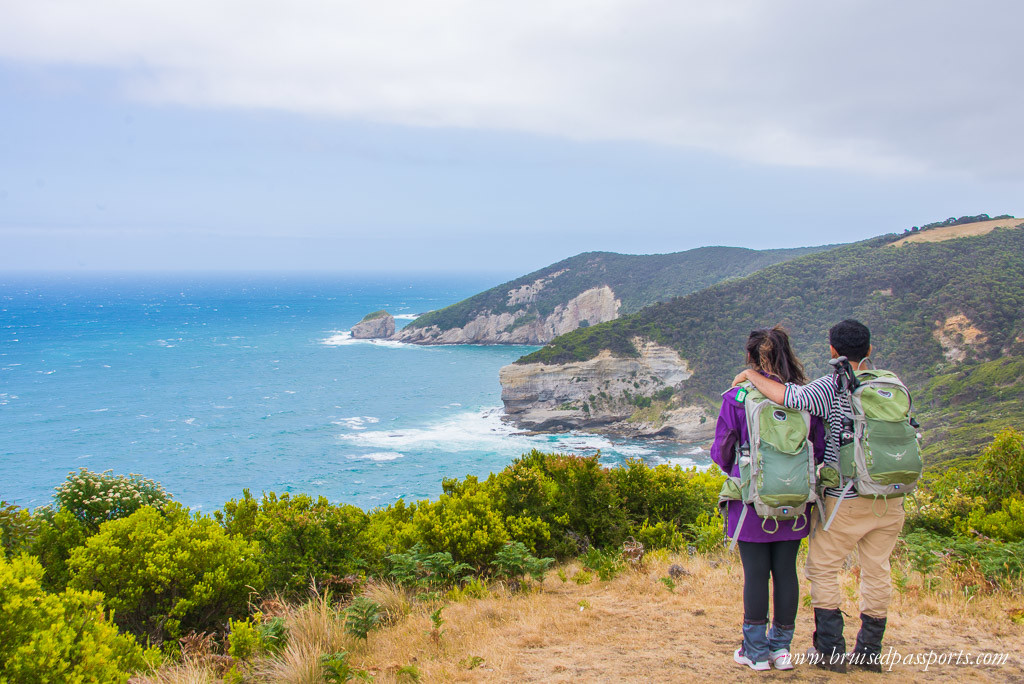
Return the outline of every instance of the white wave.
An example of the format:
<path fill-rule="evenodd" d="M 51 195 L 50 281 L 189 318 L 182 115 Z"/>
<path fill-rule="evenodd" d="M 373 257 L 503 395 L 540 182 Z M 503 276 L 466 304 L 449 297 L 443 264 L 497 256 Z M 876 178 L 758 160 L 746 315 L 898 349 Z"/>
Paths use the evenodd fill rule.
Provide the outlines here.
<path fill-rule="evenodd" d="M 392 451 L 384 451 L 358 455 L 353 455 L 352 458 L 382 462 L 396 460 L 404 457 L 404 454 Z"/>
<path fill-rule="evenodd" d="M 398 314 L 393 316 L 394 319 L 399 320 L 414 320 L 422 315 L 420 314 Z"/>
<path fill-rule="evenodd" d="M 464 452 L 483 452 L 512 459 L 534 449 L 550 452 L 590 454 L 600 450 L 603 455 L 622 458 L 652 453 L 647 448 L 631 444 L 618 445 L 603 436 L 575 433 L 551 435 L 527 435 L 519 433 L 514 427 L 502 421 L 503 411 L 499 407 L 474 411 L 462 412 L 423 427 L 387 430 L 367 430 L 362 422 L 354 423 L 364 429 L 338 435 L 341 441 L 353 446 L 385 452 L 432 452 L 440 455 Z M 336 423 L 346 425 L 350 418 Z"/>
<path fill-rule="evenodd" d="M 670 457 L 665 459 L 669 464 L 673 466 L 678 465 L 684 468 L 688 468 L 693 466 L 697 464 L 692 459 L 684 457 Z"/>
<path fill-rule="evenodd" d="M 618 445 L 614 447 L 617 452 L 626 456 L 633 457 L 645 456 L 653 454 L 655 450 L 636 445 Z"/>
<path fill-rule="evenodd" d="M 367 429 L 367 424 L 374 424 L 379 422 L 379 418 L 371 416 L 353 416 L 355 417 L 343 418 L 332 422 L 337 425 L 342 425 L 351 430 L 363 430 Z"/>
<path fill-rule="evenodd" d="M 196 419 L 195 417 L 189 417 L 191 418 L 187 418 L 184 422 L 189 425 L 193 425 L 195 423 Z"/>
<path fill-rule="evenodd" d="M 39 374 L 50 375 L 56 373 L 56 370 L 50 370 L 44 371 L 40 370 L 42 371 L 35 371 Z"/>
<path fill-rule="evenodd" d="M 704 449 L 700 446 L 696 446 L 690 450 L 686 452 L 689 455 L 698 455 L 706 453 Z"/>
<path fill-rule="evenodd" d="M 321 340 L 320 343 L 326 346 L 344 346 L 360 344 L 371 344 L 377 346 L 389 348 L 412 348 L 410 347 L 423 348 L 420 346 L 392 340 L 374 339 L 356 339 L 352 337 L 351 331 L 331 331 L 333 334 L 329 337 Z"/>

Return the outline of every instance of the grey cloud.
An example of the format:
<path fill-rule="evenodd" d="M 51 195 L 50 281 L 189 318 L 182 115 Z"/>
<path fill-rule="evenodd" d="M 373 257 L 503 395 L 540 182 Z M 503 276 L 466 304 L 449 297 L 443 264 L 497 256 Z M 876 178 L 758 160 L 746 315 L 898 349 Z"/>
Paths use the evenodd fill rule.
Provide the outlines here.
<path fill-rule="evenodd" d="M 898 174 L 937 170 L 986 177 L 1021 178 L 1019 119 L 1023 96 L 1017 75 L 1024 53 L 1019 33 L 1024 7 L 1014 2 L 755 1 L 707 2 L 600 0 L 523 0 L 513 3 L 484 3 L 466 0 L 291 3 L 183 0 L 173 3 L 69 3 L 47 0 L 24 3 L 1 0 L 0 57 L 27 62 L 87 64 L 121 71 L 125 90 L 134 97 L 198 107 L 262 107 L 400 124 L 514 130 L 583 139 L 632 140 L 700 148 L 760 163 L 825 167 Z"/>

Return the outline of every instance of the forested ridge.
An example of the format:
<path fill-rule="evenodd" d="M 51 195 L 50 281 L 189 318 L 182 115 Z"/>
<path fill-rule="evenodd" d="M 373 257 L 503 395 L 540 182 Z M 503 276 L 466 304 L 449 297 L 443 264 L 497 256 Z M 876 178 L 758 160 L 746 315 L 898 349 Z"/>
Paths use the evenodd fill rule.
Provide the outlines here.
<path fill-rule="evenodd" d="M 408 325 L 413 328 L 436 326 L 442 330 L 463 326 L 478 315 L 496 314 L 526 310 L 523 318 L 549 316 L 555 308 L 591 288 L 609 285 L 621 303 L 620 313 L 630 314 L 652 304 L 696 291 L 726 279 L 746 275 L 778 262 L 832 248 L 828 246 L 765 250 L 715 246 L 667 254 L 633 255 L 605 252 L 590 252 L 579 254 L 485 291 L 447 307 L 422 315 Z M 509 292 L 543 279 L 547 281 L 531 302 L 509 304 Z"/>
<path fill-rule="evenodd" d="M 781 323 L 791 332 L 797 350 L 812 372 L 826 371 L 828 328 L 841 318 L 856 317 L 871 328 L 878 363 L 914 381 L 921 381 L 946 363 L 942 348 L 934 332 L 948 316 L 963 315 L 983 334 L 965 349 L 967 362 L 1024 352 L 1024 231 L 1011 228 L 976 237 L 889 247 L 895 236 L 887 235 L 774 265 L 748 277 L 729 281 L 597 326 L 573 331 L 517 362 L 555 364 L 592 358 L 605 348 L 625 357 L 637 354 L 630 340 L 639 335 L 671 346 L 690 362 L 695 372 L 682 391 L 707 397 L 716 396 L 743 363 L 743 342 L 751 329 Z"/>

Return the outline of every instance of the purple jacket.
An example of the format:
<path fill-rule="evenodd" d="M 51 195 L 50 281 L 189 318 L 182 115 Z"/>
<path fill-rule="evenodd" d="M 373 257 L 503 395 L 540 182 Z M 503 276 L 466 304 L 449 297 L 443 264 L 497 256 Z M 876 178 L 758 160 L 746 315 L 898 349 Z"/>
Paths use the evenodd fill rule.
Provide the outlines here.
<path fill-rule="evenodd" d="M 739 467 L 735 457 L 735 446 L 749 441 L 744 406 L 736 400 L 737 388 L 732 388 L 723 395 L 723 403 L 717 420 L 715 438 L 711 451 L 711 458 L 727 476 L 739 477 Z M 739 536 L 739 541 L 756 542 L 789 541 L 806 537 L 809 531 L 808 521 L 779 521 L 779 528 L 771 535 L 762 529 L 763 519 L 757 516 L 752 505 L 748 505 L 749 509 Z M 811 438 L 816 462 L 820 464 L 824 457 L 825 437 L 823 424 L 819 418 L 811 416 Z M 729 501 L 727 533 L 731 539 L 734 533 L 744 504 L 739 501 Z M 770 520 L 764 524 L 768 530 L 774 530 L 774 523 Z M 794 532 L 793 527 L 798 522 L 802 529 Z"/>

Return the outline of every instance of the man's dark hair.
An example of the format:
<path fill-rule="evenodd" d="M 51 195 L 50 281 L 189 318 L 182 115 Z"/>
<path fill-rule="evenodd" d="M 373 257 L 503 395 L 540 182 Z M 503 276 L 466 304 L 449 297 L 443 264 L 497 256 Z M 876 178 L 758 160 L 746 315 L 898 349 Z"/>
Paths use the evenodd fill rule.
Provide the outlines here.
<path fill-rule="evenodd" d="M 846 319 L 832 327 L 829 332 L 829 342 L 839 355 L 847 357 L 851 362 L 858 362 L 862 360 L 870 353 L 870 333 L 868 328 L 857 320 L 851 319 Z"/>

